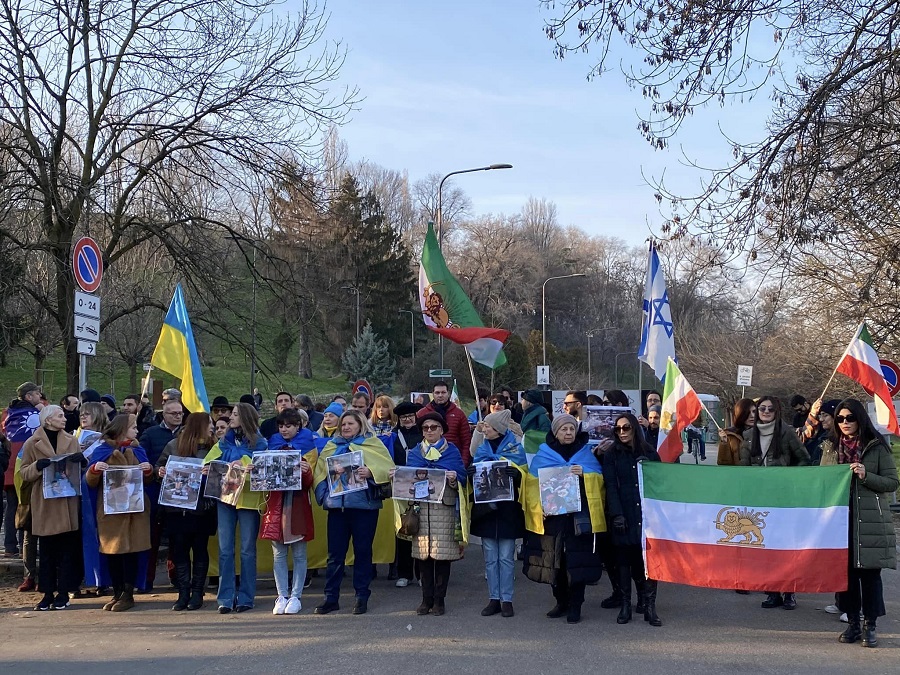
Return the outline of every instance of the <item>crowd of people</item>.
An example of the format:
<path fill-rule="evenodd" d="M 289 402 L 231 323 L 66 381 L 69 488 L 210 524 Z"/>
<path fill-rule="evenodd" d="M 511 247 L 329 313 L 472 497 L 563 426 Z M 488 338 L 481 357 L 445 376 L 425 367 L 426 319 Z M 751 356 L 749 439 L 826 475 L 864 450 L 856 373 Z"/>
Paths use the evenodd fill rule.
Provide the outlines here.
<path fill-rule="evenodd" d="M 173 611 L 201 609 L 214 556 L 218 613 L 245 612 L 255 607 L 259 541 L 270 541 L 277 594 L 273 614 L 300 613 L 304 590 L 319 567 L 324 568 L 324 595 L 314 614 L 337 612 L 346 565 L 352 565 L 353 615 L 366 614 L 377 563 L 389 563 L 388 576 L 401 588 L 418 580 L 423 594 L 416 614 L 440 616 L 446 612 L 452 570 L 470 536 L 481 538 L 488 601 L 481 615 L 512 617 L 516 558 L 521 558 L 526 579 L 550 585 L 555 603 L 546 616 L 580 623 L 587 585 L 597 583 L 606 569 L 612 591 L 600 607 L 619 610 L 615 621 L 625 625 L 637 614 L 653 627 L 663 625 L 656 606 L 657 582 L 646 577 L 641 546 L 642 515 L 637 466 L 657 460 L 661 396 L 651 390 L 637 412 L 618 411 L 607 443 L 589 443 L 584 417 L 589 404 L 631 407 L 626 394 L 615 389 L 591 400 L 585 392 L 567 391 L 561 414 L 551 415 L 542 391 L 479 393 L 478 410 L 469 417 L 450 399 L 451 389 L 442 380 L 434 385 L 430 400 L 415 403 L 359 393 L 316 406 L 309 397 L 278 392 L 273 416 L 260 421 L 258 396 L 246 395 L 236 404 L 215 396 L 210 413 L 185 411 L 178 390 L 166 390 L 158 414 L 142 396 L 127 396 L 119 410 L 114 397 L 87 390 L 50 405 L 35 383 L 25 382 L 4 414 L 0 468 L 5 469 L 4 556 L 22 556 L 25 576 L 19 591 L 40 591 L 37 610 L 65 609 L 73 598 L 108 592 L 104 610 L 119 612 L 135 607 L 135 595 L 153 588 L 161 542 L 168 541 L 168 575 L 178 594 Z M 776 467 L 846 464 L 851 473 L 848 590 L 837 594 L 833 610 L 845 614 L 848 624 L 839 641 L 876 646 L 876 620 L 885 613 L 880 570 L 896 567 L 896 547 L 887 496 L 899 487 L 891 450 L 858 400 L 791 401 L 796 418 L 788 425 L 778 397 L 764 396 L 735 403 L 732 425 L 720 432 L 717 464 Z M 294 452 L 298 489 L 265 492 L 242 489 L 234 502 L 201 495 L 194 510 L 159 504 L 160 488 L 170 460 L 201 462 L 205 482 L 212 462 L 225 463 L 240 484 L 259 452 Z M 143 507 L 124 514 L 105 509 L 103 487 L 107 472 L 124 467 L 135 468 L 143 481 Z M 576 481 L 580 508 L 545 512 L 539 477 L 546 468 Z M 83 478 L 80 495 L 50 496 L 44 489 L 45 471 L 59 461 Z M 487 480 L 483 462 L 492 462 L 493 481 L 511 489 L 512 498 L 480 503 L 473 495 L 476 480 Z M 400 467 L 413 467 L 424 491 L 392 499 L 392 482 Z M 347 452 L 352 456 L 353 486 L 335 489 L 332 470 Z M 795 609 L 797 600 L 789 589 L 770 590 L 761 607 Z M 525 435 L 539 438 L 536 451 L 525 453 Z"/>

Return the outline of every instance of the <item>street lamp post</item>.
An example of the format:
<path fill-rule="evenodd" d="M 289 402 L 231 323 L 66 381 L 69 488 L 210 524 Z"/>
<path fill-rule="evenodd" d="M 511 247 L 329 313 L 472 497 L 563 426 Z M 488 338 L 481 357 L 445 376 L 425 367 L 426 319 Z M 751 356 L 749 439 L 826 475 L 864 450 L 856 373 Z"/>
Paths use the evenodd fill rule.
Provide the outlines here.
<path fill-rule="evenodd" d="M 595 334 L 605 332 L 611 330 L 617 330 L 617 327 L 607 327 L 605 328 L 596 328 L 591 330 L 586 333 L 587 339 L 587 353 L 588 375 L 588 389 L 590 390 L 592 387 L 591 355 L 591 339 Z"/>
<path fill-rule="evenodd" d="M 542 347 L 543 361 L 542 365 L 547 365 L 546 348 L 546 322 L 545 299 L 545 291 L 546 285 L 549 281 L 568 278 L 581 277 L 585 277 L 586 275 L 582 273 L 575 273 L 566 275 L 549 277 L 542 283 Z"/>
<path fill-rule="evenodd" d="M 354 286 L 345 286 L 340 288 L 343 290 L 348 290 L 356 294 L 356 337 L 358 341 L 360 334 L 360 292 L 358 288 Z"/>
<path fill-rule="evenodd" d="M 415 310 L 404 310 L 400 309 L 397 313 L 409 313 L 411 320 L 411 350 L 412 368 L 415 372 L 415 361 L 414 324 Z"/>
<path fill-rule="evenodd" d="M 451 176 L 461 174 L 474 172 L 513 168 L 514 165 L 503 163 L 468 169 L 453 171 L 443 176 L 439 184 L 437 199 L 437 211 L 436 215 L 437 221 L 437 237 L 439 246 L 442 250 L 442 237 L 443 233 L 442 224 L 442 190 L 444 182 Z M 444 347 L 443 336 L 439 335 L 440 363 L 440 368 L 443 369 L 444 365 Z"/>

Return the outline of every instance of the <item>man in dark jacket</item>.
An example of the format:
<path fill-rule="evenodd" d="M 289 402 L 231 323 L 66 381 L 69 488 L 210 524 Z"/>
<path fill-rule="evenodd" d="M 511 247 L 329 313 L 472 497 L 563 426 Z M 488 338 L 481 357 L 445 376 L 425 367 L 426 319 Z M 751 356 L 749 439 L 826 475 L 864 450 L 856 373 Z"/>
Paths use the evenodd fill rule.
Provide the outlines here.
<path fill-rule="evenodd" d="M 301 409 L 306 410 L 309 419 L 308 426 L 309 429 L 315 432 L 320 428 L 323 420 L 323 414 L 315 409 L 315 406 L 312 400 L 309 396 L 301 394 L 295 398 L 295 404 Z"/>
<path fill-rule="evenodd" d="M 78 396 L 72 394 L 68 394 L 60 400 L 60 407 L 62 407 L 66 418 L 66 425 L 64 430 L 68 433 L 72 433 L 79 428 L 80 424 L 79 412 L 80 402 Z"/>
<path fill-rule="evenodd" d="M 523 432 L 527 432 L 531 430 L 537 430 L 548 433 L 551 429 L 551 424 L 546 409 L 543 404 L 543 395 L 541 391 L 533 389 L 525 391 L 521 402 L 523 413 L 521 424 Z"/>
<path fill-rule="evenodd" d="M 293 396 L 288 392 L 281 391 L 277 393 L 275 397 L 275 416 L 274 416 L 263 421 L 259 427 L 263 437 L 267 440 L 278 432 L 277 419 L 278 414 L 293 407 Z"/>
<path fill-rule="evenodd" d="M 447 425 L 447 431 L 443 436 L 460 450 L 464 464 L 468 466 L 471 461 L 470 445 L 471 439 L 471 433 L 467 417 L 463 411 L 454 403 L 450 399 L 450 390 L 447 383 L 439 380 L 433 387 L 433 399 L 416 414 L 420 419 L 425 415 L 432 412 L 436 412 L 443 416 Z"/>
<path fill-rule="evenodd" d="M 129 394 L 123 401 L 123 411 L 127 414 L 131 414 L 136 415 L 139 437 L 143 435 L 148 429 L 156 424 L 155 419 L 155 412 L 148 406 L 142 405 L 141 398 L 138 394 Z"/>

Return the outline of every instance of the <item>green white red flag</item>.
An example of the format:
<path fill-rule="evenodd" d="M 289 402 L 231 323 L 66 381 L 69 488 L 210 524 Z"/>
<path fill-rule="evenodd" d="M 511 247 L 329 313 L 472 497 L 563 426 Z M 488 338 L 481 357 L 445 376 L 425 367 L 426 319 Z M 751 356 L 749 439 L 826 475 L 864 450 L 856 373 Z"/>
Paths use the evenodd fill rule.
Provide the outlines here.
<path fill-rule="evenodd" d="M 511 333 L 503 329 L 485 327 L 475 308 L 456 279 L 447 267 L 431 223 L 429 223 L 423 248 L 419 274 L 419 299 L 424 322 L 428 328 L 453 342 L 464 346 L 472 359 L 490 368 L 497 368 L 508 362 L 501 348 Z"/>
<path fill-rule="evenodd" d="M 850 472 L 845 466 L 808 467 L 701 467 L 645 461 L 640 464 L 639 475 L 642 509 L 642 541 L 647 578 L 702 587 L 755 591 L 820 593 L 846 590 L 847 582 Z"/>
<path fill-rule="evenodd" d="M 663 462 L 674 462 L 683 452 L 681 432 L 698 417 L 702 408 L 701 402 L 693 388 L 688 382 L 673 359 L 669 356 L 666 370 L 660 422 L 660 431 L 657 450 Z"/>
<path fill-rule="evenodd" d="M 859 326 L 854 337 L 845 351 L 837 367 L 837 371 L 857 382 L 874 398 L 877 422 L 893 434 L 900 435 L 900 429 L 890 392 L 882 371 L 878 355 L 873 345 L 873 341 L 864 320 Z"/>

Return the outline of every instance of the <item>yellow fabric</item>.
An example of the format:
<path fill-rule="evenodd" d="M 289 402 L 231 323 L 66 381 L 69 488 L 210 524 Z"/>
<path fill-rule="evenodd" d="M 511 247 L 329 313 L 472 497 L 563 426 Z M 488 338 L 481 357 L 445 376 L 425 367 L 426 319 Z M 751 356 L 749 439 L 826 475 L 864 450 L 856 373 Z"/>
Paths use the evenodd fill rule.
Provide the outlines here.
<path fill-rule="evenodd" d="M 526 470 L 523 470 L 523 488 L 520 492 L 520 501 L 524 511 L 527 529 L 538 534 L 544 534 L 544 517 L 540 497 L 539 479 Z M 593 533 L 607 531 L 604 505 L 605 501 L 605 483 L 601 473 L 588 472 L 582 476 Z"/>
<path fill-rule="evenodd" d="M 434 446 L 428 446 L 428 450 L 424 454 L 424 459 L 431 461 L 438 461 L 441 457 L 441 452 Z"/>
<path fill-rule="evenodd" d="M 381 441 L 375 437 L 364 438 L 363 443 L 351 444 L 350 451 L 362 451 L 364 465 L 372 472 L 374 483 L 387 483 L 390 478 L 390 471 L 395 465 L 387 449 Z M 323 449 L 319 457 L 314 475 L 314 487 L 327 478 L 327 464 L 326 459 L 335 454 L 336 446 L 333 441 L 329 441 Z"/>

